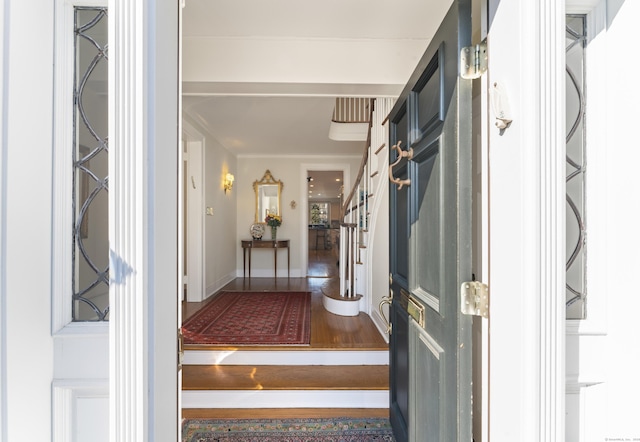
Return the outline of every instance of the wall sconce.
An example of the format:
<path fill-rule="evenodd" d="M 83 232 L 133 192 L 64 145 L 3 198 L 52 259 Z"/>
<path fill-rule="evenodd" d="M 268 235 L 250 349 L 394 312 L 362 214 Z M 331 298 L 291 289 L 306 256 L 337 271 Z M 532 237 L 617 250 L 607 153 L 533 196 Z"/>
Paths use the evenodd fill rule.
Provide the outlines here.
<path fill-rule="evenodd" d="M 223 185 L 225 194 L 226 193 L 231 190 L 233 185 L 234 179 L 235 179 L 233 174 L 229 173 L 228 172 L 225 176 L 224 182 Z"/>

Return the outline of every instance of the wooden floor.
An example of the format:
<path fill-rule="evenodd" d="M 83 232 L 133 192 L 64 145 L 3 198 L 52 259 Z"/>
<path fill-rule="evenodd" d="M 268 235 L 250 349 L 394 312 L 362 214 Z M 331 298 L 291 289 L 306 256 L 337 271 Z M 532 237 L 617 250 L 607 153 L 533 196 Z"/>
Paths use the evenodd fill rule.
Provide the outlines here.
<path fill-rule="evenodd" d="M 327 312 L 322 305 L 323 291 L 327 293 L 339 293 L 339 282 L 337 253 L 335 249 L 322 249 L 309 251 L 309 276 L 305 278 L 238 278 L 223 287 L 220 291 L 310 291 L 312 295 L 311 318 L 311 340 L 309 346 L 296 346 L 295 351 L 316 350 L 385 350 L 389 347 L 369 316 L 363 313 L 355 317 L 342 317 Z M 209 378 L 222 369 L 225 376 L 236 378 L 231 384 L 239 382 L 249 389 L 255 388 L 256 376 L 260 378 L 261 387 L 267 386 L 273 389 L 292 388 L 292 384 L 282 385 L 283 379 L 299 378 L 299 388 L 318 388 L 365 387 L 371 389 L 388 389 L 388 366 L 367 367 L 366 372 L 372 376 L 352 367 L 339 367 L 340 376 L 336 378 L 335 373 L 338 367 L 300 367 L 236 366 L 218 367 L 192 366 L 183 368 L 184 382 L 201 388 L 211 384 Z M 389 417 L 388 409 L 308 408 L 233 409 L 223 408 L 199 409 L 182 409 L 182 417 L 188 419 L 269 418 L 316 418 L 349 417 L 354 418 Z M 214 297 L 202 303 L 183 303 L 183 320 L 191 316 Z M 286 346 L 242 346 L 246 350 L 292 350 Z M 185 350 L 205 350 L 209 348 L 221 349 L 234 347 L 195 345 L 185 345 Z M 333 372 L 305 377 L 305 370 L 333 370 Z M 339 386 L 319 384 L 309 387 L 308 382 L 321 382 L 316 379 L 321 379 L 325 382 L 342 382 Z"/>
<path fill-rule="evenodd" d="M 356 317 L 343 317 L 327 312 L 322 305 L 322 292 L 339 293 L 339 285 L 337 261 L 334 250 L 309 251 L 309 275 L 327 275 L 304 278 L 237 278 L 222 288 L 222 291 L 310 291 L 312 295 L 311 318 L 311 334 L 310 347 L 297 347 L 296 350 L 333 349 L 375 349 L 388 348 L 387 344 L 369 316 L 362 312 Z M 213 298 L 212 297 L 202 302 L 183 304 L 183 320 L 191 316 Z M 290 347 L 279 346 L 269 347 L 261 346 L 252 348 L 279 350 L 290 350 Z M 185 345 L 185 349 L 206 349 L 212 347 L 204 345 Z M 216 345 L 217 350 L 225 346 Z M 242 346 L 246 349 L 253 349 L 248 346 Z"/>

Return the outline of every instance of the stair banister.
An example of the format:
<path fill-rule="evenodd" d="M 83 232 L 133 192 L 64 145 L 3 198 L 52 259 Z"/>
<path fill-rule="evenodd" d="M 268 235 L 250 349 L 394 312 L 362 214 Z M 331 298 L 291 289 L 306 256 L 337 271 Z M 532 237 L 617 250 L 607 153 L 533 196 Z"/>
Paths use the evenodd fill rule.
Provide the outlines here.
<path fill-rule="evenodd" d="M 366 218 L 367 216 L 365 202 L 367 198 L 367 187 L 366 180 L 363 181 L 363 177 L 368 169 L 372 124 L 372 118 L 375 102 L 373 98 L 370 105 L 369 124 L 365 147 L 357 176 L 351 189 L 341 208 L 341 235 L 345 237 L 346 253 L 341 253 L 341 277 L 344 281 L 348 281 L 348 285 L 341 295 L 347 297 L 357 297 L 355 280 L 356 278 L 356 263 L 359 259 L 359 249 L 361 238 L 361 234 L 360 229 L 366 225 Z M 360 199 L 361 191 L 364 187 L 364 196 L 362 200 Z M 352 204 L 356 193 L 358 196 L 355 205 Z"/>

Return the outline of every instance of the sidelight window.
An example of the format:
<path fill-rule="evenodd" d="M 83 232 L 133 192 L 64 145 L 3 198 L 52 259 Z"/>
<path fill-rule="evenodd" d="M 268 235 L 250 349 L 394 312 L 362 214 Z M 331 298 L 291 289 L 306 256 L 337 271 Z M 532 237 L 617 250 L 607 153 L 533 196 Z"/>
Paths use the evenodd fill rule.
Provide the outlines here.
<path fill-rule="evenodd" d="M 108 180 L 108 73 L 107 8 L 75 7 L 74 26 L 73 147 L 71 160 L 73 164 L 73 187 L 72 206 L 73 214 L 72 317 L 72 321 L 107 321 L 109 314 Z"/>
<path fill-rule="evenodd" d="M 587 275 L 587 257 L 586 188 L 586 172 L 585 101 L 585 53 L 587 37 L 586 30 L 586 17 L 582 15 L 566 15 L 566 131 L 566 238 L 566 319 L 586 319 Z"/>

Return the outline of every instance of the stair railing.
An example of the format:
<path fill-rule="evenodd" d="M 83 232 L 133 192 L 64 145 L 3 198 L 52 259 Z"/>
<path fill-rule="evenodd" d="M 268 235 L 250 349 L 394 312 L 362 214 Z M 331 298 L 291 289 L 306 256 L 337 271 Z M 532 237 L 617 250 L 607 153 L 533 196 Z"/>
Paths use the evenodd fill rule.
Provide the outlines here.
<path fill-rule="evenodd" d="M 363 155 L 354 184 L 341 206 L 340 217 L 341 236 L 343 245 L 340 249 L 341 296 L 352 298 L 357 296 L 356 279 L 356 265 L 361 264 L 361 249 L 364 245 L 363 235 L 368 226 L 369 220 L 368 206 L 369 192 L 369 179 L 362 179 L 370 175 L 369 154 L 371 141 L 372 117 L 376 99 L 372 99 L 369 112 L 369 124 L 367 138 Z"/>

